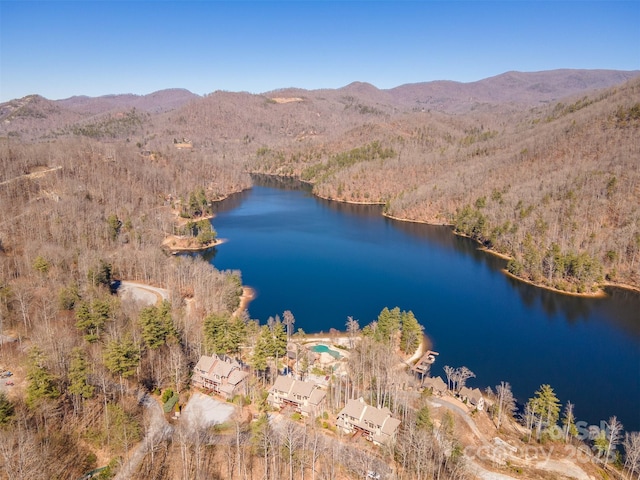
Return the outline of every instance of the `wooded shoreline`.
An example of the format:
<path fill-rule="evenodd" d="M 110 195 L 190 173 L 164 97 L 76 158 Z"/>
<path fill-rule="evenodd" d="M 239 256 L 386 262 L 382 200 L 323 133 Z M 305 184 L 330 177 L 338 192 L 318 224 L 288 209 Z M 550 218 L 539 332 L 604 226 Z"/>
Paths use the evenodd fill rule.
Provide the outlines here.
<path fill-rule="evenodd" d="M 640 286 L 610 282 L 605 282 L 599 283 L 597 291 L 585 292 L 572 292 L 559 289 L 547 284 L 535 282 L 531 280 L 515 275 L 505 268 L 501 271 L 509 277 L 535 287 L 564 295 L 585 298 L 603 298 L 607 296 L 606 287 L 612 287 L 630 291 L 640 293 Z M 485 246 L 477 240 L 460 232 L 456 232 L 451 223 L 402 218 L 390 214 L 383 211 L 380 216 L 396 221 L 402 222 L 435 226 L 445 226 L 450 227 L 452 234 L 472 240 L 479 245 L 478 250 L 497 257 L 507 261 L 512 260 L 512 257 Z M 330 198 L 326 196 L 322 196 L 311 190 L 311 193 L 317 198 L 340 203 L 356 205 L 384 206 L 386 204 L 379 202 L 352 201 L 343 199 Z M 249 172 L 260 176 L 300 181 L 302 183 L 313 186 L 313 182 L 308 182 L 289 176 L 284 176 L 272 174 L 256 173 Z"/>

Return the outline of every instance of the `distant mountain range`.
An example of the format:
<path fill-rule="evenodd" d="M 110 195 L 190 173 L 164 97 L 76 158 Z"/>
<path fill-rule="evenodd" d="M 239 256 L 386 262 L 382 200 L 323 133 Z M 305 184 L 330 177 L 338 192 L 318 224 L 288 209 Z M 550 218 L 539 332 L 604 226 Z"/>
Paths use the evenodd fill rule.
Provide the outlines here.
<path fill-rule="evenodd" d="M 540 72 L 509 72 L 475 82 L 465 83 L 450 81 L 434 81 L 401 85 L 391 89 L 379 89 L 369 83 L 355 82 L 338 89 L 307 90 L 295 88 L 288 88 L 263 93 L 257 96 L 274 97 L 338 97 L 353 96 L 363 102 L 400 109 L 426 109 L 454 113 L 462 113 L 483 105 L 503 105 L 534 106 L 551 102 L 570 96 L 597 89 L 607 88 L 624 82 L 640 75 L 640 71 L 590 70 L 577 70 L 563 69 Z M 36 95 L 32 95 L 0 104 L 0 120 L 5 128 L 18 119 L 59 117 L 63 122 L 76 121 L 84 118 L 109 112 L 126 110 L 134 108 L 142 112 L 156 114 L 178 109 L 186 104 L 204 98 L 185 89 L 167 89 L 144 95 L 116 94 L 97 97 L 75 96 L 66 99 L 53 101 Z M 248 92 L 242 96 L 252 96 Z"/>
<path fill-rule="evenodd" d="M 440 110 L 464 110 L 474 105 L 483 103 L 496 104 L 515 103 L 513 104 L 535 105 L 551 102 L 590 90 L 608 88 L 640 75 L 640 71 L 631 71 L 627 72 L 606 70 L 556 70 L 552 71 L 525 73 L 512 71 L 493 77 L 470 83 L 446 82 L 431 82 L 400 86 L 388 91 L 395 102 L 402 105 L 420 104 Z"/>
<path fill-rule="evenodd" d="M 465 83 L 450 81 L 436 81 L 408 84 L 385 90 L 381 90 L 370 84 L 361 82 L 355 82 L 336 90 L 342 94 L 352 95 L 364 100 L 399 107 L 416 107 L 451 112 L 460 112 L 469 110 L 474 106 L 485 104 L 512 104 L 533 106 L 551 102 L 587 91 L 606 88 L 623 83 L 628 80 L 640 76 L 640 71 L 592 70 L 579 70 L 563 69 L 540 72 L 521 72 L 511 71 L 475 82 Z M 284 94 L 303 95 L 309 92 L 299 89 L 286 89 L 267 93 L 266 95 Z"/>
<path fill-rule="evenodd" d="M 167 89 L 145 95 L 121 94 L 96 97 L 78 96 L 74 96 L 67 99 L 59 100 L 54 102 L 64 108 L 83 114 L 97 114 L 116 109 L 123 109 L 134 108 L 151 113 L 159 113 L 175 109 L 195 99 L 200 98 L 200 96 L 185 89 Z"/>

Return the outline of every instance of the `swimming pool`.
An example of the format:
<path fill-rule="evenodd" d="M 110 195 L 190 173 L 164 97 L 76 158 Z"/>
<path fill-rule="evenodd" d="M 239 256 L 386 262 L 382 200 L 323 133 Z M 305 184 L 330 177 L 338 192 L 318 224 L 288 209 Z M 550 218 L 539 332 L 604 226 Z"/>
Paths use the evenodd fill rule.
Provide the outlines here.
<path fill-rule="evenodd" d="M 311 350 L 317 353 L 327 353 L 334 357 L 338 361 L 342 356 L 340 353 L 330 348 L 326 345 L 322 344 L 319 344 L 312 347 L 311 346 Z"/>

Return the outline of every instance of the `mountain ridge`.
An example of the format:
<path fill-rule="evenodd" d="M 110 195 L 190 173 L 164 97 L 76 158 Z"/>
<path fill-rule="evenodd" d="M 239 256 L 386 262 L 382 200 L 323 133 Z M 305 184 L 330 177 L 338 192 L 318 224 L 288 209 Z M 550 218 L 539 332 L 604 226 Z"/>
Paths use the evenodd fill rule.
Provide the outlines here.
<path fill-rule="evenodd" d="M 556 69 L 532 72 L 508 71 L 494 76 L 471 82 L 463 82 L 447 79 L 402 84 L 388 89 L 381 89 L 365 81 L 354 81 L 344 86 L 335 88 L 306 89 L 298 87 L 286 87 L 259 93 L 241 92 L 227 92 L 267 97 L 294 92 L 298 95 L 312 95 L 329 92 L 348 94 L 356 94 L 365 98 L 378 95 L 378 101 L 397 106 L 428 105 L 439 110 L 461 110 L 459 103 L 468 106 L 469 101 L 506 103 L 541 104 L 588 90 L 607 88 L 639 76 L 640 70 L 574 69 Z M 175 87 L 160 90 L 147 94 L 115 93 L 98 96 L 75 95 L 64 99 L 52 100 L 38 94 L 34 94 L 0 103 L 0 107 L 35 96 L 48 100 L 63 108 L 83 114 L 97 114 L 120 108 L 135 108 L 152 113 L 159 113 L 181 107 L 190 101 L 204 98 L 219 91 L 200 96 L 184 88 Z M 438 101 L 446 98 L 448 107 L 443 108 Z M 509 89 L 509 95 L 505 94 L 505 89 Z"/>

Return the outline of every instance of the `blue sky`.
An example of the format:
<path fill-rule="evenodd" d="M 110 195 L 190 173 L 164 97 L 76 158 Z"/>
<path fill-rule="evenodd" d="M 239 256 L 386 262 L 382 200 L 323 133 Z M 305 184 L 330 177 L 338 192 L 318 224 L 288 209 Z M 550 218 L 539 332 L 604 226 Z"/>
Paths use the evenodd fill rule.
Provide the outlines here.
<path fill-rule="evenodd" d="M 337 88 L 355 81 L 366 81 L 380 88 L 391 88 L 402 84 L 443 79 L 466 82 L 478 80 L 511 70 L 530 71 L 569 68 L 640 70 L 640 0 L 628 1 L 427 1 L 354 1 L 224 2 L 202 1 L 50 1 L 0 0 L 0 101 L 37 93 L 54 100 L 75 95 L 95 96 L 113 93 L 144 94 L 166 88 L 185 88 L 202 95 L 217 90 L 263 92 L 283 87 Z"/>

